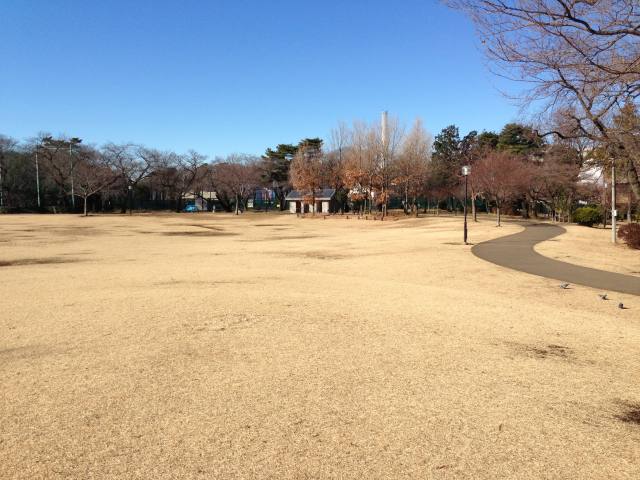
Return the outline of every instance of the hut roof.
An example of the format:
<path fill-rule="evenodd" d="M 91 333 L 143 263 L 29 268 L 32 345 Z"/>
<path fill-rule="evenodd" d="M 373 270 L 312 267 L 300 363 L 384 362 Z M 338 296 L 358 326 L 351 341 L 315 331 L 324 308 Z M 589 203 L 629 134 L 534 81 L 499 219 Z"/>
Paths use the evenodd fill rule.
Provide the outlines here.
<path fill-rule="evenodd" d="M 334 197 L 336 190 L 327 188 L 316 191 L 315 197 L 316 201 L 326 201 L 330 200 Z M 297 190 L 293 190 L 286 196 L 285 200 L 290 201 L 300 201 L 307 197 L 311 197 L 311 192 L 302 192 Z"/>

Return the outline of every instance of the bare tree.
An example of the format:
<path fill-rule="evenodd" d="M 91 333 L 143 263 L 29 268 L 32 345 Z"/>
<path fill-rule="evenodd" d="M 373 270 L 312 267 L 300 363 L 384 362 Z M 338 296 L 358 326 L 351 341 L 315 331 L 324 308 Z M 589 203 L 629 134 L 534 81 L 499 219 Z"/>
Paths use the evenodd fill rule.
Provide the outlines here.
<path fill-rule="evenodd" d="M 75 207 L 74 182 L 75 161 L 72 152 L 72 146 L 81 143 L 80 139 L 74 138 L 69 139 L 65 138 L 54 139 L 51 135 L 41 133 L 33 143 L 34 151 L 36 148 L 41 161 L 43 169 L 43 173 L 53 180 L 58 189 L 59 194 L 66 203 L 66 199 L 71 199 L 71 205 Z"/>
<path fill-rule="evenodd" d="M 233 197 L 235 200 L 235 213 L 237 216 L 240 212 L 241 206 L 245 204 L 249 197 L 253 192 L 261 183 L 261 171 L 258 164 L 259 160 L 257 157 L 245 154 L 231 154 L 224 158 L 219 158 L 213 166 L 213 173 L 214 183 L 218 196 L 224 195 Z"/>
<path fill-rule="evenodd" d="M 16 140 L 10 137 L 0 135 L 0 207 L 30 207 L 38 205 L 38 183 L 36 179 L 35 159 L 33 155 L 33 147 L 32 143 L 21 144 Z"/>
<path fill-rule="evenodd" d="M 412 211 L 418 216 L 417 198 L 423 192 L 431 156 L 432 137 L 426 132 L 420 119 L 416 119 L 415 123 L 405 138 L 400 149 L 396 164 L 396 182 L 401 191 L 403 198 L 403 207 L 406 214 Z"/>
<path fill-rule="evenodd" d="M 102 153 L 111 164 L 118 174 L 119 180 L 119 187 L 123 197 L 127 201 L 121 205 L 121 212 L 124 213 L 127 207 L 131 210 L 131 191 L 136 189 L 139 183 L 147 177 L 159 163 L 161 155 L 158 151 L 132 144 L 120 144 L 108 143 L 101 148 Z"/>
<path fill-rule="evenodd" d="M 348 126 L 345 122 L 339 122 L 336 128 L 332 129 L 330 137 L 330 149 L 326 156 L 326 179 L 325 183 L 336 190 L 336 198 L 340 206 L 340 210 L 344 211 L 347 198 L 347 192 L 345 189 L 345 173 L 347 153 L 351 145 L 352 133 Z"/>
<path fill-rule="evenodd" d="M 349 138 L 348 147 L 344 151 L 342 158 L 341 178 L 349 199 L 357 205 L 361 212 L 371 211 L 372 205 L 377 204 L 385 215 L 388 201 L 397 186 L 397 164 L 404 135 L 404 131 L 397 119 L 391 118 L 388 123 L 384 138 L 380 125 L 376 123 L 368 124 L 362 121 L 354 122 L 351 132 L 347 133 L 346 126 L 342 125 L 338 131 L 333 134 L 333 138 L 343 136 Z"/>
<path fill-rule="evenodd" d="M 87 206 L 89 197 L 99 193 L 114 183 L 118 178 L 118 172 L 114 170 L 109 158 L 94 149 L 85 147 L 79 150 L 75 168 L 75 189 L 74 194 L 83 200 L 83 208 L 84 216 L 88 216 L 88 210 Z"/>
<path fill-rule="evenodd" d="M 399 150 L 404 137 L 404 129 L 400 124 L 398 118 L 389 118 L 385 132 L 380 128 L 374 128 L 372 129 L 377 135 L 370 137 L 376 143 L 371 148 L 377 148 L 377 159 L 373 176 L 376 195 L 376 203 L 380 206 L 382 213 L 382 219 L 386 216 L 388 202 L 394 192 L 393 191 L 396 185 L 397 167 L 396 163 Z"/>
<path fill-rule="evenodd" d="M 182 210 L 182 203 L 184 196 L 192 187 L 196 183 L 198 176 L 203 173 L 202 167 L 205 163 L 206 157 L 192 150 L 185 155 L 179 155 L 173 152 L 159 152 L 156 154 L 157 162 L 157 167 L 153 174 L 153 181 L 158 184 L 169 193 L 169 197 L 174 199 L 176 212 Z"/>
<path fill-rule="evenodd" d="M 372 179 L 376 164 L 376 152 L 372 145 L 375 147 L 375 133 L 365 122 L 354 122 L 351 138 L 351 146 L 345 151 L 344 166 L 342 171 L 344 187 L 348 190 L 348 197 L 354 204 L 358 206 L 360 213 L 366 212 L 370 206 L 372 190 Z"/>
<path fill-rule="evenodd" d="M 16 140 L 10 137 L 4 135 L 0 135 L 0 208 L 5 206 L 4 188 L 5 176 L 5 160 L 8 154 L 14 150 L 17 144 Z"/>
<path fill-rule="evenodd" d="M 623 148 L 618 149 L 618 153 L 616 157 L 620 166 L 625 173 L 630 187 L 628 194 L 628 218 L 631 219 L 632 194 L 634 192 L 636 199 L 640 198 L 640 191 L 633 186 L 640 184 L 638 168 L 636 166 L 640 160 L 640 115 L 635 104 L 627 102 L 613 120 L 613 129 L 616 140 Z"/>
<path fill-rule="evenodd" d="M 553 134 L 561 138 L 582 137 L 607 145 L 611 159 L 622 155 L 625 148 L 612 131 L 612 117 L 628 102 L 636 103 L 640 90 L 640 16 L 637 0 L 445 0 L 449 4 L 466 11 L 476 24 L 482 43 L 498 74 L 530 83 L 530 88 L 521 99 L 524 105 L 543 104 L 542 115 L 560 112 L 571 125 L 571 132 L 549 129 L 541 135 Z M 636 195 L 640 196 L 639 166 L 637 161 L 627 161 L 627 178 Z"/>
<path fill-rule="evenodd" d="M 491 151 L 476 163 L 474 170 L 474 174 L 475 180 L 484 193 L 486 199 L 494 202 L 496 207 L 496 225 L 501 226 L 501 211 L 505 203 L 513 198 L 523 190 L 523 186 L 528 181 L 523 177 L 526 171 L 523 162 L 519 157 L 504 151 Z"/>
<path fill-rule="evenodd" d="M 558 143 L 549 147 L 537 173 L 529 182 L 529 184 L 537 183 L 540 187 L 540 195 L 542 200 L 550 209 L 554 220 L 558 219 L 571 221 L 573 206 L 577 196 L 581 167 L 581 160 L 578 153 L 569 146 Z"/>
<path fill-rule="evenodd" d="M 211 196 L 216 189 L 215 182 L 214 165 L 210 164 L 204 164 L 199 167 L 199 171 L 192 187 L 193 196 L 201 199 L 201 201 L 207 203 L 207 211 L 212 211 L 214 207 L 214 198 Z M 216 198 L 223 206 L 226 209 L 225 199 L 221 192 L 216 192 Z M 230 206 L 228 210 L 230 211 Z"/>
<path fill-rule="evenodd" d="M 189 192 L 196 184 L 200 175 L 203 173 L 202 167 L 205 165 L 207 157 L 193 150 L 189 150 L 187 154 L 178 157 L 178 172 L 176 185 L 178 194 L 178 206 L 177 210 L 180 210 L 182 206 L 182 200 L 185 194 Z"/>
<path fill-rule="evenodd" d="M 349 146 L 351 142 L 352 137 L 352 133 L 346 123 L 341 121 L 331 132 L 330 137 L 330 149 L 337 152 L 338 158 L 340 162 L 342 162 L 345 151 Z"/>

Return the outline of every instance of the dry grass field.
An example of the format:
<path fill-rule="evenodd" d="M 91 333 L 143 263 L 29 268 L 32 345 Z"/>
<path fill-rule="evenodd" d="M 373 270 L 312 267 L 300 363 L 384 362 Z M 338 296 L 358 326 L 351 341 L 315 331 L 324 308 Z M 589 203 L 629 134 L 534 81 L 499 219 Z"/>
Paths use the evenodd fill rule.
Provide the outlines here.
<path fill-rule="evenodd" d="M 538 245 L 535 249 L 540 254 L 562 261 L 588 267 L 636 276 L 640 276 L 640 252 L 629 248 L 620 240 L 614 245 L 611 241 L 611 229 L 594 228 L 572 225 L 558 224 L 567 230 L 565 234 Z"/>
<path fill-rule="evenodd" d="M 601 301 L 594 290 L 578 286 L 562 291 L 557 282 L 501 268 L 478 259 L 461 242 L 461 218 L 446 217 L 377 222 L 340 219 L 310 219 L 251 213 L 238 218 L 222 214 L 106 216 L 2 216 L 0 227 L 0 479 L 338 478 L 531 479 L 640 479 L 640 298 L 611 294 L 613 301 Z M 521 230 L 516 224 L 496 228 L 489 220 L 471 225 L 470 238 L 474 243 Z M 554 255 L 572 255 L 573 243 L 560 240 L 552 244 Z M 578 235 L 593 235 L 584 243 L 603 241 L 596 230 L 582 229 Z M 629 252 L 615 249 L 610 252 L 622 263 Z M 630 309 L 615 308 L 622 300 Z"/>

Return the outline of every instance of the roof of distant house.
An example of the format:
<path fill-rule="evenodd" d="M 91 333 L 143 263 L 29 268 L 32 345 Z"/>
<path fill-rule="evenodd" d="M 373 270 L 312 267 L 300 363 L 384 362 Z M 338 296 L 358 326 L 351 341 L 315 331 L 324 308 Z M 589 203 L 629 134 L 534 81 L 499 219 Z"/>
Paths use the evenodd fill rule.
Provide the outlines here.
<path fill-rule="evenodd" d="M 217 196 L 216 192 L 210 191 L 203 192 L 205 191 L 201 192 L 185 192 L 183 195 L 183 199 L 188 199 L 186 200 L 198 198 L 206 199 L 217 200 Z"/>
<path fill-rule="evenodd" d="M 321 189 L 315 192 L 315 197 L 316 201 L 326 201 L 330 200 L 334 197 L 336 190 L 334 189 Z M 305 196 L 310 197 L 312 192 L 302 192 L 297 190 L 293 190 L 286 196 L 285 200 L 290 201 L 299 201 L 303 200 Z"/>

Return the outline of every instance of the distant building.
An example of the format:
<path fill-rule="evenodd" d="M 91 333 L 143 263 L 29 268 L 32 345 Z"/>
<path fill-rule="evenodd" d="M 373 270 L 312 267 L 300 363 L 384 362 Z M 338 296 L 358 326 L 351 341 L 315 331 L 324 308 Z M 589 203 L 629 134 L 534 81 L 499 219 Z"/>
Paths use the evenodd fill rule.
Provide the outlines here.
<path fill-rule="evenodd" d="M 265 188 L 260 188 L 255 190 L 253 198 L 249 200 L 248 204 L 249 208 L 263 209 L 266 208 L 275 208 L 276 206 L 277 200 L 275 192 L 273 190 Z"/>
<path fill-rule="evenodd" d="M 293 190 L 285 198 L 289 205 L 289 211 L 292 213 L 313 213 L 314 211 L 320 213 L 336 213 L 338 205 L 335 197 L 336 189 L 321 189 L 315 193 L 315 205 L 312 205 L 310 199 L 312 194 Z"/>
<path fill-rule="evenodd" d="M 183 195 L 183 201 L 187 204 L 193 204 L 200 211 L 205 211 L 213 209 L 217 202 L 217 196 L 215 192 L 206 192 L 188 192 Z"/>

